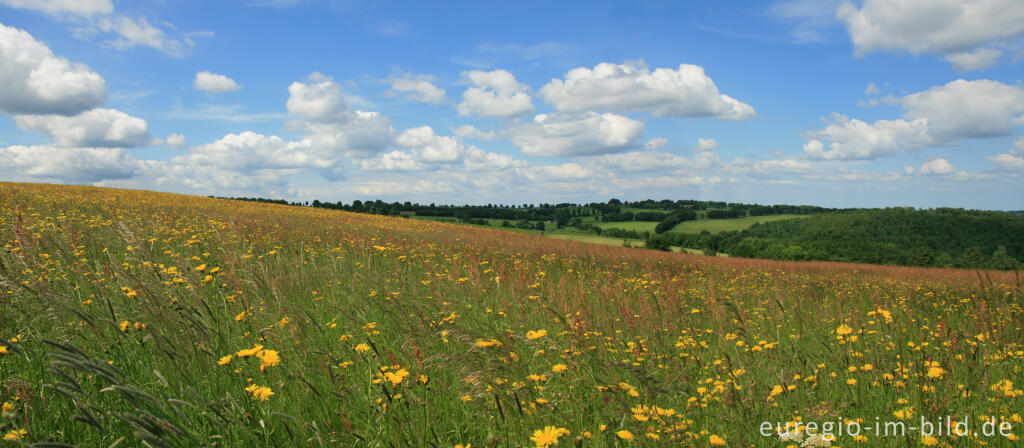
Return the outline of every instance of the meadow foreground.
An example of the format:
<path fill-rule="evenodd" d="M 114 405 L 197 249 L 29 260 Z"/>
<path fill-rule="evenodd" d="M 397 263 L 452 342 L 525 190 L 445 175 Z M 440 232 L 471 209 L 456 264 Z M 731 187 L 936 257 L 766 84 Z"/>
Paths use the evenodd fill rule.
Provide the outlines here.
<path fill-rule="evenodd" d="M 306 208 L 127 190 L 1 183 L 0 188 L 0 358 L 1 446 L 54 442 L 78 446 L 595 446 L 1020 446 L 1024 428 L 1024 295 L 1020 279 L 1010 273 L 728 259 L 603 246 L 431 222 Z M 840 426 L 901 422 L 914 427 L 947 419 L 970 422 L 969 435 L 838 433 L 830 437 L 762 435 L 762 424 L 833 422 Z M 996 435 L 982 434 L 983 421 L 1012 428 Z"/>

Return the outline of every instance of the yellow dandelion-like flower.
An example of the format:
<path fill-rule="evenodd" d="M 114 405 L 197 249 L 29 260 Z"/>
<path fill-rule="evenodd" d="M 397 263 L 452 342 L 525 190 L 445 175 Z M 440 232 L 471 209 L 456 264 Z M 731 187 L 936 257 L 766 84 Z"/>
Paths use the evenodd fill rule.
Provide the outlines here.
<path fill-rule="evenodd" d="M 0 345 L 0 355 L 5 355 L 8 353 L 8 349 L 6 345 Z"/>
<path fill-rule="evenodd" d="M 570 434 L 570 431 L 564 428 L 560 428 L 553 426 L 546 426 L 542 429 L 535 430 L 530 440 L 534 442 L 536 447 L 541 448 L 549 447 L 558 443 L 558 440 L 561 436 Z"/>
<path fill-rule="evenodd" d="M 932 436 L 925 436 L 921 438 L 921 443 L 926 446 L 934 446 L 938 445 L 939 442 L 937 438 Z"/>
<path fill-rule="evenodd" d="M 724 439 L 717 435 L 713 434 L 709 436 L 709 444 L 713 446 L 724 446 L 726 443 Z"/>
<path fill-rule="evenodd" d="M 3 436 L 3 440 L 8 441 L 22 440 L 27 435 L 27 431 L 23 429 L 18 429 L 16 430 L 12 430 L 8 432 Z"/>
<path fill-rule="evenodd" d="M 254 399 L 261 401 L 268 401 L 270 397 L 274 395 L 274 392 L 268 387 L 255 385 L 251 385 L 245 389 L 245 390 L 251 394 Z"/>
<path fill-rule="evenodd" d="M 926 376 L 932 379 L 937 379 L 942 378 L 946 371 L 941 367 L 933 366 L 928 369 Z"/>
<path fill-rule="evenodd" d="M 358 343 L 354 348 L 354 350 L 360 353 L 365 353 L 369 351 L 371 349 L 369 345 L 365 343 Z"/>
<path fill-rule="evenodd" d="M 195 268 L 193 269 L 197 272 L 204 272 L 207 266 L 204 262 L 204 264 L 201 264 Z"/>
<path fill-rule="evenodd" d="M 841 324 L 836 330 L 837 335 L 845 336 L 851 334 L 854 330 L 849 326 L 845 324 Z"/>
<path fill-rule="evenodd" d="M 502 346 L 501 342 L 493 339 L 487 340 L 479 339 L 475 342 L 475 346 L 483 348 L 495 346 Z"/>
<path fill-rule="evenodd" d="M 543 329 L 535 331 L 528 331 L 526 334 L 527 339 L 528 339 L 532 340 L 541 338 L 546 336 L 547 334 L 547 330 Z"/>
<path fill-rule="evenodd" d="M 563 364 L 557 364 L 553 366 L 552 367 L 552 371 L 556 373 L 562 373 L 567 371 L 568 369 L 567 365 Z"/>
<path fill-rule="evenodd" d="M 128 321 L 123 321 L 119 324 L 119 328 L 121 332 L 126 332 L 128 328 L 131 323 Z"/>
<path fill-rule="evenodd" d="M 634 437 L 633 433 L 627 430 L 621 430 L 616 432 L 616 435 L 619 439 L 624 440 L 632 440 Z"/>
<path fill-rule="evenodd" d="M 263 346 L 256 343 L 252 348 L 240 350 L 241 351 L 236 352 L 236 356 L 241 357 L 249 357 L 257 355 L 261 351 L 263 350 Z"/>
<path fill-rule="evenodd" d="M 279 364 L 281 360 L 278 351 L 274 350 L 261 350 L 257 355 L 261 360 L 261 364 L 268 366 L 275 366 Z"/>
<path fill-rule="evenodd" d="M 226 365 L 227 364 L 233 359 L 233 355 L 228 355 L 224 356 L 219 359 L 217 364 L 220 366 Z"/>

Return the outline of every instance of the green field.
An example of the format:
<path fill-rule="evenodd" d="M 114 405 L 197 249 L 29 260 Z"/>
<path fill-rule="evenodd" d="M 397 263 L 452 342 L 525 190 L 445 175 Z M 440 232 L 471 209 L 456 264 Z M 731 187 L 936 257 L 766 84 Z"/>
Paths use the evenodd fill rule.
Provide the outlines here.
<path fill-rule="evenodd" d="M 594 224 L 603 229 L 613 228 L 637 231 L 639 232 L 648 231 L 653 233 L 655 226 L 659 223 L 655 222 L 629 221 L 621 222 L 607 222 L 595 221 Z"/>
<path fill-rule="evenodd" d="M 729 219 L 705 219 L 683 222 L 674 227 L 670 232 L 685 233 L 699 233 L 706 230 L 712 233 L 716 233 L 726 231 L 743 230 L 757 223 L 762 223 L 803 217 L 805 215 L 784 214 L 778 215 L 757 216 Z"/>

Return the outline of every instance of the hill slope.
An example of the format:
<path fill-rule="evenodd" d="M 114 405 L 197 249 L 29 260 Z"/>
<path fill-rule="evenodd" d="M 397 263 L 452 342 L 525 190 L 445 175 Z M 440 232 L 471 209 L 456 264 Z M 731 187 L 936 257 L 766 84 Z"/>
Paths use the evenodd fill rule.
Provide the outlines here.
<path fill-rule="evenodd" d="M 794 259 L 820 259 L 885 264 L 940 266 L 987 267 L 1001 269 L 1011 268 L 1013 263 L 1005 258 L 1024 260 L 1024 217 L 1008 213 L 974 211 L 954 209 L 920 210 L 906 209 L 882 209 L 814 215 L 805 219 L 780 221 L 757 225 L 722 240 L 719 249 L 735 256 L 774 258 L 785 258 L 782 252 L 791 247 L 799 247 L 804 254 Z M 1004 248 L 1002 261 L 991 258 L 1000 248 Z"/>
<path fill-rule="evenodd" d="M 758 422 L 810 421 L 828 414 L 867 421 L 898 412 L 934 415 L 1009 416 L 1020 410 L 1019 370 L 1024 358 L 1022 291 L 1011 275 L 995 273 L 980 286 L 973 273 L 963 271 L 724 259 L 602 246 L 430 222 L 317 209 L 125 190 L 0 183 L 0 395 L 0 432 L 13 443 L 55 442 L 80 446 L 456 446 L 549 446 L 683 445 L 782 446 L 776 437 L 760 436 Z M 905 438 L 870 438 L 866 446 L 905 446 Z M 857 442 L 845 434 L 835 443 L 850 447 Z"/>

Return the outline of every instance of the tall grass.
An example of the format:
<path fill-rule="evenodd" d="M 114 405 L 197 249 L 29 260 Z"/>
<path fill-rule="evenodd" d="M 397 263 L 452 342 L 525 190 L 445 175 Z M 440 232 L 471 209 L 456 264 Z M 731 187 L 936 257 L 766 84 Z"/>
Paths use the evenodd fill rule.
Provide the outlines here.
<path fill-rule="evenodd" d="M 969 415 L 977 419 L 991 415 L 1020 427 L 1024 307 L 1020 281 L 1013 274 L 719 258 L 602 246 L 437 223 L 324 210 L 135 191 L 43 185 L 0 184 L 0 305 L 0 402 L 6 403 L 0 427 L 11 445 L 57 443 L 79 446 L 528 446 L 556 439 L 559 445 L 787 446 L 758 432 L 760 422 L 889 419 Z M 906 438 L 837 438 L 834 445 L 905 446 L 933 441 L 910 435 Z M 1010 447 L 1012 437 L 936 440 L 945 445 L 979 442 Z"/>

